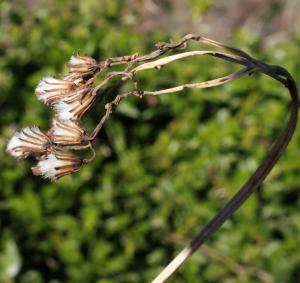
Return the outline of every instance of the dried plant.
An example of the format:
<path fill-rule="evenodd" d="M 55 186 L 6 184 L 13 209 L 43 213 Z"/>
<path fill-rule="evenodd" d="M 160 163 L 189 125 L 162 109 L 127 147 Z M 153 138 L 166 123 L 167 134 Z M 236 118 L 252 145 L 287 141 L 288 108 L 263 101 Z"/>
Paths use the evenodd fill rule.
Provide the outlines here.
<path fill-rule="evenodd" d="M 193 253 L 234 213 L 261 184 L 274 166 L 284 151 L 292 136 L 296 126 L 298 114 L 298 95 L 295 83 L 291 75 L 283 67 L 271 65 L 258 61 L 242 51 L 205 38 L 192 35 L 188 35 L 176 42 L 156 44 L 157 50 L 147 55 L 141 56 L 137 53 L 127 56 L 112 58 L 99 62 L 89 56 L 72 55 L 68 64 L 69 74 L 59 79 L 52 77 L 47 77 L 41 80 L 35 91 L 37 98 L 54 109 L 55 115 L 52 128 L 45 134 L 40 131 L 39 127 L 28 127 L 16 133 L 8 143 L 6 151 L 19 160 L 25 159 L 30 155 L 36 156 L 39 164 L 32 168 L 33 174 L 38 175 L 55 180 L 79 170 L 94 158 L 95 153 L 92 147 L 92 143 L 105 122 L 123 99 L 132 95 L 142 98 L 145 95 L 158 95 L 176 92 L 188 88 L 207 88 L 223 84 L 234 80 L 242 76 L 260 72 L 269 76 L 283 84 L 290 92 L 292 103 L 290 117 L 285 128 L 259 167 L 245 184 L 228 203 L 160 274 L 151 283 L 165 282 L 189 257 Z M 135 76 L 138 72 L 151 68 L 159 69 L 165 65 L 180 59 L 198 55 L 209 55 L 244 66 L 241 70 L 227 76 L 204 82 L 187 84 L 157 91 L 145 91 L 140 89 Z M 113 101 L 105 105 L 106 112 L 92 133 L 88 134 L 86 130 L 78 124 L 85 112 L 95 103 L 101 103 L 102 99 L 113 89 L 130 80 L 133 84 L 133 91 L 117 95 Z M 193 51 L 157 58 L 173 50 L 186 49 L 190 40 L 215 46 L 227 52 L 205 51 Z M 78 150 L 89 147 L 94 155 L 88 159 L 83 159 L 75 155 L 61 152 L 69 149 Z M 121 64 L 125 65 L 124 71 L 110 71 L 105 73 L 108 69 Z M 99 85 L 91 87 L 99 75 L 103 75 L 103 80 Z M 110 83 L 112 77 L 121 77 L 116 82 Z"/>

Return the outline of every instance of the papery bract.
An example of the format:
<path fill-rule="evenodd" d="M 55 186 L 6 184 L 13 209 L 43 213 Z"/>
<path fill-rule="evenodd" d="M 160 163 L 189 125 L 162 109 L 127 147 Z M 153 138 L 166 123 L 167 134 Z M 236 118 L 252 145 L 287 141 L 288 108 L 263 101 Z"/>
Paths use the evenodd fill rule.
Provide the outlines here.
<path fill-rule="evenodd" d="M 40 155 L 45 153 L 51 144 L 51 140 L 47 135 L 40 131 L 39 127 L 35 126 L 31 127 L 24 128 L 21 132 L 16 132 L 10 140 L 7 145 L 6 151 L 19 160 L 24 159 L 31 154 L 36 154 Z"/>
<path fill-rule="evenodd" d="M 56 180 L 64 176 L 80 170 L 84 163 L 82 159 L 75 155 L 67 153 L 56 152 L 52 152 L 47 154 L 43 159 L 39 161 L 37 166 L 31 168 L 34 175 L 41 175 L 45 178 L 49 178 L 52 180 Z"/>
<path fill-rule="evenodd" d="M 84 78 L 88 78 L 92 77 L 95 72 L 99 69 L 99 65 L 96 60 L 86 55 L 81 56 L 78 52 L 77 55 L 72 55 L 68 64 L 65 65 L 69 68 L 69 73 L 71 74 L 75 73 L 78 74 Z"/>
<path fill-rule="evenodd" d="M 75 145 L 79 145 L 85 142 L 88 138 L 86 131 L 86 130 L 74 122 L 70 120 L 66 120 L 62 121 L 55 119 L 53 119 L 53 126 L 50 131 L 50 135 L 52 142 L 58 145 L 66 146 Z"/>
<path fill-rule="evenodd" d="M 53 103 L 53 107 L 56 112 L 57 118 L 63 121 L 64 120 L 80 120 L 82 116 L 89 108 L 92 105 L 96 98 L 92 93 L 92 89 L 88 88 L 83 88 L 73 92 L 62 98 L 54 104 Z"/>
<path fill-rule="evenodd" d="M 63 96 L 76 88 L 76 86 L 72 80 L 61 80 L 51 77 L 44 77 L 39 83 L 35 90 L 35 93 L 38 99 L 42 101 L 46 104 L 51 104 L 57 101 L 63 97 Z"/>

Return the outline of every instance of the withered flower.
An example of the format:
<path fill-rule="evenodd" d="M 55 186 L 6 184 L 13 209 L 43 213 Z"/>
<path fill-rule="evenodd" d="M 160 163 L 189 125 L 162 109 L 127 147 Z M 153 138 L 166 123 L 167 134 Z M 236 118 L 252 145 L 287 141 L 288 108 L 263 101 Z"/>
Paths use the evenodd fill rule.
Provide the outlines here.
<path fill-rule="evenodd" d="M 87 79 L 92 77 L 94 73 L 96 73 L 99 68 L 99 65 L 96 60 L 91 57 L 84 55 L 83 56 L 79 55 L 79 51 L 75 57 L 74 53 L 71 57 L 69 63 L 65 65 L 70 69 L 69 72 L 71 74 L 75 73 L 86 79 Z"/>
<path fill-rule="evenodd" d="M 58 145 L 68 146 L 73 145 L 79 145 L 83 143 L 88 139 L 87 135 L 86 130 L 74 122 L 67 120 L 62 121 L 55 119 L 53 119 L 53 126 L 51 130 L 50 131 L 50 135 L 52 142 Z"/>
<path fill-rule="evenodd" d="M 44 154 L 51 145 L 51 141 L 49 137 L 45 134 L 40 131 L 39 127 L 35 126 L 31 127 L 24 128 L 21 132 L 16 132 L 10 140 L 7 145 L 6 151 L 19 160 L 27 158 L 30 154 L 35 155 L 40 155 Z"/>
<path fill-rule="evenodd" d="M 31 168 L 34 175 L 41 175 L 45 178 L 49 178 L 52 180 L 57 180 L 63 176 L 68 175 L 81 169 L 84 163 L 81 158 L 73 154 L 56 152 L 52 152 L 47 155 L 43 159 L 39 161 L 37 166 Z"/>
<path fill-rule="evenodd" d="M 92 105 L 96 98 L 92 93 L 92 89 L 87 87 L 83 87 L 63 97 L 55 103 L 53 105 L 54 110 L 56 111 L 57 117 L 59 119 L 63 121 L 66 120 L 80 120 L 82 116 L 89 108 Z"/>
<path fill-rule="evenodd" d="M 46 104 L 52 104 L 57 101 L 61 99 L 62 97 L 75 89 L 76 89 L 75 79 L 73 80 L 61 80 L 51 77 L 44 77 L 39 83 L 35 90 L 35 93 L 38 99 L 42 101 Z"/>

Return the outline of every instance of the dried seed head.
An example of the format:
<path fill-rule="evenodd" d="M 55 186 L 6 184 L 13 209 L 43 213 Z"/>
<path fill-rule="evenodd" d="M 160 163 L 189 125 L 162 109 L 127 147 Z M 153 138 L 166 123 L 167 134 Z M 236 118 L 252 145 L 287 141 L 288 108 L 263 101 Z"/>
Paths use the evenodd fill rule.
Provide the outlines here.
<path fill-rule="evenodd" d="M 92 89 L 85 87 L 86 88 L 81 88 L 73 92 L 62 98 L 54 104 L 53 105 L 54 110 L 56 111 L 57 117 L 58 119 L 63 121 L 66 120 L 80 120 L 82 116 L 89 108 L 92 105 L 96 98 L 92 93 Z"/>
<path fill-rule="evenodd" d="M 73 91 L 77 87 L 73 80 L 61 80 L 51 77 L 44 77 L 39 83 L 35 90 L 35 93 L 38 99 L 42 101 L 46 104 L 52 104 L 57 101 L 59 100 L 65 95 L 71 91 Z"/>
<path fill-rule="evenodd" d="M 45 134 L 40 131 L 39 127 L 35 126 L 33 127 L 29 127 L 25 128 L 20 132 L 16 132 L 10 140 L 7 145 L 6 151 L 19 160 L 27 158 L 30 155 L 40 155 L 45 154 L 47 150 L 51 145 L 51 141 L 49 137 Z"/>
<path fill-rule="evenodd" d="M 49 178 L 52 180 L 57 180 L 63 176 L 68 175 L 81 169 L 84 163 L 82 159 L 76 155 L 65 153 L 56 152 L 52 152 L 47 155 L 43 159 L 39 161 L 37 166 L 31 168 L 34 175 L 41 175 L 45 178 Z"/>
<path fill-rule="evenodd" d="M 77 124 L 69 120 L 59 121 L 61 120 L 53 119 L 53 126 L 51 130 L 50 131 L 50 135 L 52 142 L 58 145 L 70 146 L 73 145 L 80 145 L 84 143 L 88 138 L 88 137 L 86 132 L 87 131 Z"/>
<path fill-rule="evenodd" d="M 75 73 L 86 79 L 91 78 L 99 68 L 99 65 L 95 59 L 86 55 L 80 56 L 78 51 L 76 55 L 72 55 L 69 62 L 69 63 L 65 65 L 70 69 L 69 72 L 71 74 Z"/>

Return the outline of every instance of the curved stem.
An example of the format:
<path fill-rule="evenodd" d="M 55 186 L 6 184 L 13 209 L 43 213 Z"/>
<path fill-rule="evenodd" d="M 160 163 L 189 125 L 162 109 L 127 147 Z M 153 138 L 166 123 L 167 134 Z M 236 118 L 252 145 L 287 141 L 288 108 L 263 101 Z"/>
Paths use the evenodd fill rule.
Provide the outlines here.
<path fill-rule="evenodd" d="M 202 230 L 178 255 L 151 283 L 161 283 L 166 281 L 189 257 L 192 254 L 216 231 L 217 231 L 224 222 L 241 206 L 262 183 L 274 166 L 284 151 L 291 139 L 297 123 L 298 115 L 298 92 L 294 81 L 290 74 L 283 68 L 276 66 L 268 66 L 267 70 L 262 71 L 272 77 L 274 74 L 286 77 L 285 85 L 289 90 L 292 100 L 292 107 L 290 116 L 286 126 L 266 157 L 259 167 L 241 189 L 236 194 L 216 215 Z M 265 68 L 268 65 L 264 64 Z"/>

